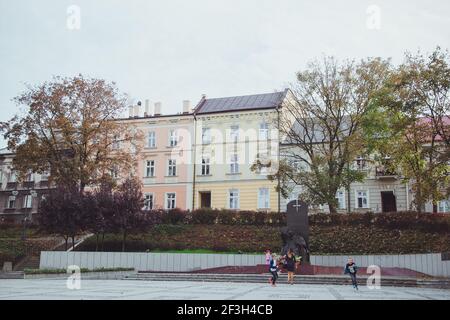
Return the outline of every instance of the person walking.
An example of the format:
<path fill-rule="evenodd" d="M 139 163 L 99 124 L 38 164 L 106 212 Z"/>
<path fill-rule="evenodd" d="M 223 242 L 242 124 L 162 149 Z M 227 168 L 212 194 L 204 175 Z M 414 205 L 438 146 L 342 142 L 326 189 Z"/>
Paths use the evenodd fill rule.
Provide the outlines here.
<path fill-rule="evenodd" d="M 344 270 L 344 274 L 349 274 L 351 278 L 353 287 L 354 289 L 358 290 L 358 286 L 357 282 L 356 275 L 358 268 L 351 257 L 347 259 L 349 260 L 345 266 Z"/>
<path fill-rule="evenodd" d="M 294 285 L 294 277 L 296 269 L 296 258 L 292 249 L 289 249 L 288 252 L 284 258 L 285 260 L 285 265 L 288 275 L 288 284 Z"/>
<path fill-rule="evenodd" d="M 270 280 L 271 285 L 274 287 L 276 286 L 276 281 L 278 277 L 278 269 L 277 260 L 275 254 L 272 254 L 271 257 L 269 265 L 269 270 L 272 275 L 272 277 Z"/>
<path fill-rule="evenodd" d="M 265 252 L 265 257 L 266 265 L 268 266 L 270 264 L 271 254 L 271 250 L 269 249 L 268 248 Z"/>

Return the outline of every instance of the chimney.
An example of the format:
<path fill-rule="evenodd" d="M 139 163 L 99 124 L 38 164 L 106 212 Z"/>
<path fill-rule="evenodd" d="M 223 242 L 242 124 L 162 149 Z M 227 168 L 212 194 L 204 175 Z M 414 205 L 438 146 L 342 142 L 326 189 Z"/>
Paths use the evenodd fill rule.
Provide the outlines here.
<path fill-rule="evenodd" d="M 151 116 L 150 109 L 150 103 L 149 99 L 146 99 L 145 102 L 145 110 L 144 117 L 148 117 Z"/>
<path fill-rule="evenodd" d="M 191 104 L 190 100 L 183 100 L 183 114 L 187 114 L 191 112 Z"/>
<path fill-rule="evenodd" d="M 142 101 L 138 101 L 137 104 L 134 109 L 134 117 L 136 118 L 140 116 L 140 108 L 142 103 L 140 102 Z"/>
<path fill-rule="evenodd" d="M 134 108 L 133 106 L 129 106 L 129 118 L 133 118 L 133 114 Z"/>
<path fill-rule="evenodd" d="M 161 115 L 161 111 L 162 103 L 160 102 L 155 102 L 154 107 L 154 116 L 158 116 Z"/>

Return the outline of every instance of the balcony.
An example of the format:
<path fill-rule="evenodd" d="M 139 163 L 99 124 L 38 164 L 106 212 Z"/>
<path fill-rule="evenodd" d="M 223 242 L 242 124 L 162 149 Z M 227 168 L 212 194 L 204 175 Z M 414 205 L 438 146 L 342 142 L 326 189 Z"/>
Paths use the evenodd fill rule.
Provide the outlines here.
<path fill-rule="evenodd" d="M 8 182 L 6 188 L 6 189 L 11 190 L 13 190 L 17 189 L 18 185 L 18 183 L 16 182 Z"/>
<path fill-rule="evenodd" d="M 35 182 L 33 181 L 27 181 L 22 183 L 23 188 L 28 189 L 33 189 L 35 184 Z"/>
<path fill-rule="evenodd" d="M 41 180 L 39 183 L 39 187 L 42 188 L 48 188 L 49 186 L 49 181 L 47 180 Z"/>
<path fill-rule="evenodd" d="M 384 166 L 377 166 L 375 170 L 376 170 L 375 173 L 376 178 L 382 180 L 396 179 L 398 178 L 398 174 L 394 171 L 389 169 Z"/>

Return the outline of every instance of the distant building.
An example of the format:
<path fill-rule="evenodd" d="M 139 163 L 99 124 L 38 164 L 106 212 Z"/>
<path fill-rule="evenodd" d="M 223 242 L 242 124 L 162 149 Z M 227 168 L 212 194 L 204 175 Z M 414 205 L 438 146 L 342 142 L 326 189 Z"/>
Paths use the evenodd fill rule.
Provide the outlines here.
<path fill-rule="evenodd" d="M 12 164 L 15 155 L 5 148 L 0 150 L 0 221 L 16 222 L 16 224 L 25 220 L 32 221 L 34 216 L 37 212 L 41 201 L 49 191 L 48 175 L 42 175 L 31 173 L 27 176 L 26 180 L 20 183 L 14 170 Z"/>

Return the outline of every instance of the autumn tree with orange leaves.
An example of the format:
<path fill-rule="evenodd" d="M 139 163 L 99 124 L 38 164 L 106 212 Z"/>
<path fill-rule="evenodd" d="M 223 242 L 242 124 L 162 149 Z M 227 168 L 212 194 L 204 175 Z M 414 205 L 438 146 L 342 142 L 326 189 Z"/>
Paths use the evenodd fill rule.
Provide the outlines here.
<path fill-rule="evenodd" d="M 117 121 L 126 108 L 126 96 L 120 93 L 114 84 L 100 79 L 87 78 L 80 75 L 73 77 L 54 77 L 51 81 L 35 86 L 28 86 L 27 90 L 13 99 L 17 104 L 25 107 L 25 114 L 17 115 L 7 122 L 0 123 L 0 129 L 8 143 L 9 150 L 16 154 L 13 166 L 21 180 L 30 172 L 49 174 L 51 183 L 77 189 L 82 195 L 85 188 L 110 178 L 110 172 L 129 172 L 133 166 L 135 153 L 129 150 L 138 147 L 141 136 L 138 131 L 126 126 L 123 122 Z"/>

